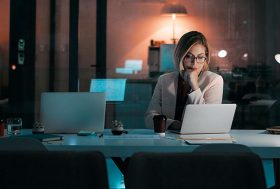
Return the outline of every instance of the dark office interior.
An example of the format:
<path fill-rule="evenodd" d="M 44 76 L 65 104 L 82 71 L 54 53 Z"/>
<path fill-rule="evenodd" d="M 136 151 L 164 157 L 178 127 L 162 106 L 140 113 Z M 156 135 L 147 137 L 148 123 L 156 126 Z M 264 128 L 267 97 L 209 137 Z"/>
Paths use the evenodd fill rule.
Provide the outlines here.
<path fill-rule="evenodd" d="M 89 91 L 90 80 L 96 78 L 127 78 L 127 83 L 124 101 L 120 103 L 110 103 L 107 108 L 107 120 L 121 119 L 127 127 L 138 128 L 144 127 L 143 114 L 147 107 L 152 94 L 153 88 L 159 75 L 172 69 L 163 69 L 159 66 L 165 57 L 160 56 L 160 44 L 173 44 L 172 17 L 161 14 L 161 9 L 167 1 L 157 0 L 147 1 L 143 0 L 97 1 L 79 0 L 59 1 L 51 0 L 47 1 L 33 0 L 23 1 L 1 0 L 0 55 L 0 83 L 1 115 L 6 117 L 13 116 L 22 116 L 24 128 L 31 128 L 33 121 L 40 121 L 40 93 L 47 91 Z M 210 70 L 223 76 L 224 82 L 224 90 L 223 99 L 224 103 L 236 103 L 238 107 L 232 128 L 245 129 L 263 129 L 269 126 L 279 124 L 279 95 L 280 91 L 279 78 L 280 65 L 275 59 L 275 55 L 280 52 L 279 21 L 279 4 L 277 0 L 263 1 L 248 0 L 244 1 L 238 0 L 185 1 L 181 0 L 187 11 L 185 15 L 176 17 L 174 38 L 178 39 L 185 32 L 195 30 L 203 32 L 209 40 L 211 55 Z M 141 63 L 141 69 L 131 72 L 119 72 L 129 61 Z M 255 107 L 250 101 L 264 100 L 262 105 L 255 103 Z M 171 51 L 166 51 L 165 56 L 170 61 Z M 226 56 L 220 56 L 221 50 L 225 50 Z"/>
<path fill-rule="evenodd" d="M 154 87 L 160 75 L 174 70 L 172 63 L 172 51 L 177 41 L 184 33 L 194 30 L 202 32 L 207 37 L 211 54 L 210 71 L 220 74 L 224 78 L 223 99 L 224 104 L 236 103 L 237 107 L 231 129 L 251 130 L 255 129 L 262 130 L 272 126 L 280 125 L 280 0 L 275 0 L 0 0 L 0 118 L 22 117 L 23 128 L 32 128 L 33 124 L 40 121 L 40 100 L 42 92 L 86 92 L 90 91 L 91 80 L 101 78 L 126 79 L 125 95 L 123 101 L 111 101 L 106 103 L 106 128 L 110 128 L 112 120 L 120 120 L 126 129 L 137 129 L 145 128 L 144 115 L 152 96 Z M 176 19 L 162 13 L 162 7 L 168 3 L 178 3 L 186 7 L 186 13 L 177 15 Z"/>

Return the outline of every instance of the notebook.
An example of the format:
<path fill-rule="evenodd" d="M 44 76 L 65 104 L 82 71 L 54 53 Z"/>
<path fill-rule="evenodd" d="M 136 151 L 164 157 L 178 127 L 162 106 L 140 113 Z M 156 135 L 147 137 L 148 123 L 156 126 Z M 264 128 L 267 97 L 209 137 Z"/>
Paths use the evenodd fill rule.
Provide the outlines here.
<path fill-rule="evenodd" d="M 22 137 L 33 138 L 39 140 L 41 142 L 59 141 L 63 140 L 63 136 L 59 135 L 51 134 L 30 134 L 26 135 L 21 135 L 17 137 Z"/>
<path fill-rule="evenodd" d="M 181 134 L 212 134 L 227 133 L 230 131 L 236 108 L 236 104 L 196 104 L 196 105 L 192 104 L 186 106 L 184 114 L 182 123 L 181 130 L 177 131 L 171 130 L 173 132 Z"/>
<path fill-rule="evenodd" d="M 100 132 L 104 131 L 106 100 L 105 99 L 105 93 L 78 92 L 46 92 L 41 94 L 41 120 L 43 124 L 45 129 L 45 133 L 78 133 L 79 131 Z"/>
<path fill-rule="evenodd" d="M 234 143 L 236 142 L 234 138 L 228 133 L 223 133 L 221 134 L 191 134 L 179 135 L 178 139 L 183 140 L 188 144 L 193 145 L 191 144 L 198 145 L 203 144 L 228 143 Z"/>

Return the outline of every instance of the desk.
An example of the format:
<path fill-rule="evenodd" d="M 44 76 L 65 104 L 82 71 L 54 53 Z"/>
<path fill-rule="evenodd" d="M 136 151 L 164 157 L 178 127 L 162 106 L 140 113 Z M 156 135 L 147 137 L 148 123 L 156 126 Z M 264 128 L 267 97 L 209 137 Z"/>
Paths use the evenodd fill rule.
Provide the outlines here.
<path fill-rule="evenodd" d="M 100 151 L 107 157 L 123 157 L 123 158 L 131 156 L 132 154 L 140 151 L 159 152 L 190 152 L 198 146 L 194 145 L 189 145 L 184 142 L 179 140 L 174 140 L 178 135 L 171 133 L 167 133 L 166 137 L 158 138 L 154 138 L 153 131 L 148 129 L 138 129 L 130 130 L 128 135 L 132 135 L 137 134 L 134 136 L 144 135 L 148 135 L 151 137 L 147 137 L 134 139 L 131 137 L 126 138 L 121 136 L 117 136 L 113 138 L 106 137 L 106 135 L 112 135 L 109 130 L 105 129 L 104 136 L 100 138 L 96 136 L 79 136 L 72 134 L 64 134 L 64 141 L 44 143 L 48 150 L 96 150 Z M 263 130 L 232 130 L 229 134 L 233 136 L 238 144 L 243 144 L 251 148 L 251 150 L 257 154 L 263 159 L 269 159 L 280 158 L 280 135 L 275 135 L 265 134 Z"/>
<path fill-rule="evenodd" d="M 123 158 L 128 157 L 137 152 L 143 151 L 154 152 L 190 152 L 198 146 L 194 145 L 187 145 L 184 141 L 175 139 L 178 135 L 170 133 L 166 133 L 166 137 L 158 138 L 153 135 L 153 130 L 145 129 L 136 129 L 132 130 L 128 130 L 128 136 L 115 136 L 111 138 L 105 136 L 112 136 L 110 130 L 105 130 L 104 137 L 99 138 L 98 136 L 79 136 L 71 134 L 66 134 L 63 141 L 45 143 L 46 148 L 51 151 L 70 150 L 94 150 L 101 151 L 107 158 L 114 157 L 121 157 Z M 280 135 L 265 134 L 263 130 L 233 130 L 229 133 L 235 138 L 237 144 L 243 144 L 249 147 L 254 152 L 259 155 L 263 159 L 270 159 L 274 160 L 275 180 L 276 188 L 280 188 L 279 171 L 280 147 Z M 139 138 L 134 139 L 130 136 L 134 135 Z M 141 138 L 141 135 L 146 137 Z"/>

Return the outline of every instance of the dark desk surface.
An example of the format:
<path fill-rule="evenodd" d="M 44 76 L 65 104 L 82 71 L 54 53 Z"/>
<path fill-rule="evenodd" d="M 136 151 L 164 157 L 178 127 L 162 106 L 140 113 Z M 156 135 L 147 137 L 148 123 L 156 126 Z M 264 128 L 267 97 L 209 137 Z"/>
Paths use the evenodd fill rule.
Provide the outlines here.
<path fill-rule="evenodd" d="M 142 151 L 157 152 L 189 152 L 198 146 L 196 145 L 188 145 L 182 140 L 177 139 L 179 135 L 167 133 L 165 137 L 160 137 L 154 134 L 153 130 L 145 129 L 137 129 L 129 130 L 128 134 L 124 134 L 120 136 L 115 136 L 111 134 L 110 130 L 106 129 L 102 137 L 98 135 L 88 136 L 78 136 L 74 134 L 63 134 L 64 138 L 64 141 L 51 142 L 45 143 L 46 147 L 50 150 L 97 150 L 102 152 L 107 157 L 126 157 L 130 156 L 134 153 Z M 265 134 L 263 130 L 232 130 L 230 134 L 238 144 L 243 144 L 248 146 L 263 159 L 267 159 L 280 158 L 280 135 Z M 24 131 L 28 133 L 28 130 Z"/>

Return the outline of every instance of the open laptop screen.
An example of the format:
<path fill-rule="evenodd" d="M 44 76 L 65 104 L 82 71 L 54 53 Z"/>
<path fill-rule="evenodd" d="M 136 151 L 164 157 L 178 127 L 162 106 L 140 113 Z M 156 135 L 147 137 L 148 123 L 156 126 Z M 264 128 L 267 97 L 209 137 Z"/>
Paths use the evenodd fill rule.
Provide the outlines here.
<path fill-rule="evenodd" d="M 182 134 L 210 134 L 227 133 L 230 131 L 235 112 L 236 106 L 236 104 L 190 104 L 186 106 L 182 123 L 181 129 L 179 133 Z"/>
<path fill-rule="evenodd" d="M 105 92 L 106 97 L 106 101 L 124 101 L 125 91 L 126 83 L 126 79 L 91 79 L 90 88 L 90 92 Z"/>
<path fill-rule="evenodd" d="M 78 92 L 44 92 L 41 96 L 41 120 L 45 127 L 45 133 L 77 133 L 80 131 L 103 132 L 105 124 L 105 112 L 106 108 L 105 95 L 104 93 Z"/>

